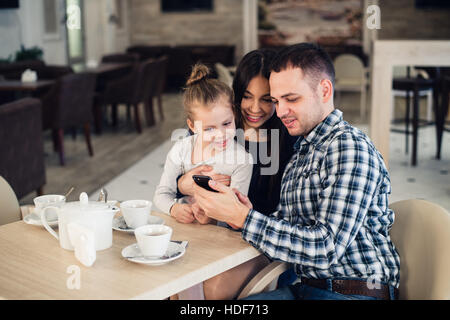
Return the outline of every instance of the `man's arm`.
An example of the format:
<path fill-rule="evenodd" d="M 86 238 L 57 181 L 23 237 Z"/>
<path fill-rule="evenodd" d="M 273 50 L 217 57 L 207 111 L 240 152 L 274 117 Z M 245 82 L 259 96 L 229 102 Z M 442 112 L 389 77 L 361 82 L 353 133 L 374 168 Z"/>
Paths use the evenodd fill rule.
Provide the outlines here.
<path fill-rule="evenodd" d="M 341 258 L 349 245 L 355 238 L 363 223 L 375 192 L 379 174 L 377 160 L 368 149 L 368 145 L 348 134 L 343 134 L 330 144 L 323 164 L 326 168 L 327 176 L 323 181 L 315 214 L 315 224 L 311 226 L 296 225 L 284 220 L 280 220 L 265 216 L 252 210 L 247 218 L 242 233 L 244 239 L 254 245 L 274 259 L 320 268 L 327 269 Z"/>
<path fill-rule="evenodd" d="M 227 211 L 222 205 L 216 210 L 218 204 L 215 200 L 217 196 L 210 195 L 208 202 L 209 209 L 204 211 L 209 215 L 221 214 L 224 219 L 229 219 L 238 222 L 245 215 L 242 226 L 242 235 L 244 239 L 274 259 L 320 268 L 327 269 L 341 258 L 347 247 L 355 238 L 363 222 L 375 191 L 379 174 L 376 160 L 372 157 L 367 144 L 356 139 L 350 135 L 342 135 L 330 144 L 323 165 L 326 169 L 327 176 L 322 182 L 322 188 L 315 214 L 316 219 L 315 225 L 309 226 L 301 225 L 280 219 L 276 219 L 273 215 L 269 217 L 253 210 L 248 211 L 246 215 L 236 205 L 231 205 Z M 219 209 L 223 211 L 218 213 Z"/>

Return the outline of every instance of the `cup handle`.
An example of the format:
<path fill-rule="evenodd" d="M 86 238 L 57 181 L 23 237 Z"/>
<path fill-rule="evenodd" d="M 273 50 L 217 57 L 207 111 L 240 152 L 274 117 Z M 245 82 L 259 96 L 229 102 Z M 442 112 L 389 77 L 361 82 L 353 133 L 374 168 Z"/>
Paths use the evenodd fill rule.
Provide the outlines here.
<path fill-rule="evenodd" d="M 50 206 L 45 208 L 44 208 L 41 213 L 41 221 L 46 230 L 57 239 L 59 240 L 59 236 L 58 235 L 48 224 L 46 217 L 46 213 L 47 209 L 56 209 L 58 212 L 59 208 Z"/>

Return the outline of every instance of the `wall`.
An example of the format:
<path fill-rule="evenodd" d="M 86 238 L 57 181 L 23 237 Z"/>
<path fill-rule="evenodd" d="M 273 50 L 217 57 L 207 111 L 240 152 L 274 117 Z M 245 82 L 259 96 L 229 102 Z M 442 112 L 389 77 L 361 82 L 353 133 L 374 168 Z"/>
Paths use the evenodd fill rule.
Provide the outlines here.
<path fill-rule="evenodd" d="M 167 45 L 220 44 L 235 45 L 237 60 L 243 55 L 243 4 L 242 0 L 214 0 L 214 12 L 192 13 L 162 13 L 160 9 L 160 0 L 132 0 L 130 19 L 131 44 Z"/>
<path fill-rule="evenodd" d="M 378 39 L 450 39 L 450 9 L 419 9 L 415 8 L 415 0 L 379 0 L 379 4 L 381 9 L 381 28 L 378 32 Z"/>

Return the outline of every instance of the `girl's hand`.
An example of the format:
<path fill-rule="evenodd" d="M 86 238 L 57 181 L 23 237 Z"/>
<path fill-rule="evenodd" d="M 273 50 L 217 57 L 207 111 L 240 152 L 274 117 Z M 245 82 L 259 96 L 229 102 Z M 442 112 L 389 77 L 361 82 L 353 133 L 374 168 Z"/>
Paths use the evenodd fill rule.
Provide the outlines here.
<path fill-rule="evenodd" d="M 198 204 L 195 203 L 191 205 L 191 206 L 195 219 L 201 224 L 209 224 L 213 222 L 214 221 L 213 219 L 208 217 L 205 213 L 198 205 Z"/>
<path fill-rule="evenodd" d="M 184 223 L 192 223 L 195 219 L 191 206 L 187 204 L 183 204 L 175 203 L 172 207 L 170 211 L 170 215 L 175 218 L 177 222 Z"/>

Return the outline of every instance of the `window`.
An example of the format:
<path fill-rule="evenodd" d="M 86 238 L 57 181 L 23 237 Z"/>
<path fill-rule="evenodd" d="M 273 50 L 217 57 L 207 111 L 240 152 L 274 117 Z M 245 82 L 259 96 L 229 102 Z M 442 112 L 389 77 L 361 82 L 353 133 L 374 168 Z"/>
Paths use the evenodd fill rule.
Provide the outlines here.
<path fill-rule="evenodd" d="M 59 21 L 58 16 L 58 8 L 56 0 L 45 0 L 43 1 L 44 31 L 44 36 L 46 40 L 55 39 L 59 39 L 60 35 Z"/>
<path fill-rule="evenodd" d="M 213 11 L 213 0 L 161 0 L 161 6 L 162 12 L 187 12 L 208 11 Z"/>

